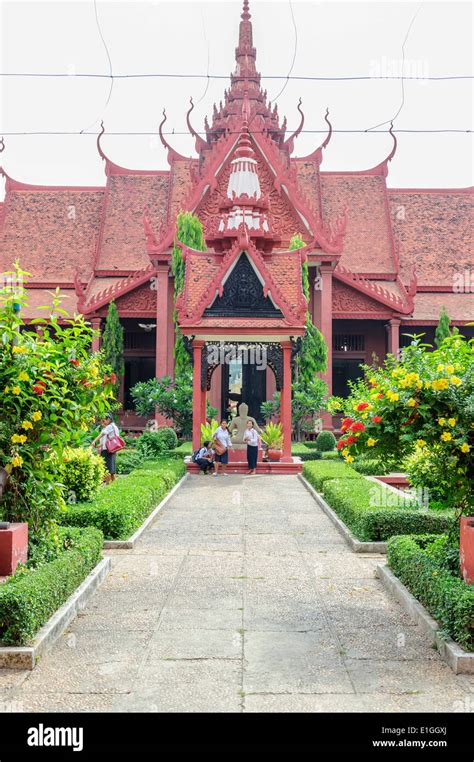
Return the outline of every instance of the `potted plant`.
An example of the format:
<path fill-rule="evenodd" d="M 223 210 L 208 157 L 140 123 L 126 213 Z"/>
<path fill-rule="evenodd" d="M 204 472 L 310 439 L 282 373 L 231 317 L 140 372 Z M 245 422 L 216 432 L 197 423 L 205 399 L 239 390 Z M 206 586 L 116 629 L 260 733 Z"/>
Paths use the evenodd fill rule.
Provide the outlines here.
<path fill-rule="evenodd" d="M 274 424 L 276 423 L 269 422 L 261 433 L 261 439 L 265 444 L 269 461 L 279 461 L 282 456 L 283 431 L 281 423 Z"/>

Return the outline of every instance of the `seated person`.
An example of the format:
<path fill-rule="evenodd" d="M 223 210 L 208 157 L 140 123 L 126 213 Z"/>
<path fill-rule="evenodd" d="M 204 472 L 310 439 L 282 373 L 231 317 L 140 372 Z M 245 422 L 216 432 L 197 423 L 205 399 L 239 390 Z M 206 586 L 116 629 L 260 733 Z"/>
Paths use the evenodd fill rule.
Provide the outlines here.
<path fill-rule="evenodd" d="M 195 460 L 196 464 L 200 467 L 200 471 L 206 474 L 211 470 L 213 466 L 214 456 L 214 451 L 209 447 L 210 443 L 209 441 L 205 441 L 198 453 Z"/>

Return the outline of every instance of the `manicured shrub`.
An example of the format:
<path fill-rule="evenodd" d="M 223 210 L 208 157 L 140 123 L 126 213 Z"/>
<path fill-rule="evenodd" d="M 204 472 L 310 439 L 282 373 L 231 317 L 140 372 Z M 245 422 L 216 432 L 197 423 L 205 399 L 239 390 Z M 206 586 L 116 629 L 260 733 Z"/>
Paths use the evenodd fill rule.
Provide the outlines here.
<path fill-rule="evenodd" d="M 131 449 L 125 449 L 118 452 L 116 458 L 116 473 L 121 475 L 130 473 L 134 469 L 140 466 L 143 460 L 143 457 L 139 451 Z"/>
<path fill-rule="evenodd" d="M 362 459 L 357 459 L 351 464 L 354 469 L 360 473 L 366 475 L 385 475 L 386 473 L 390 473 L 390 467 L 378 459 L 371 459 L 366 458 Z"/>
<path fill-rule="evenodd" d="M 164 459 L 156 462 L 145 461 L 142 468 L 132 471 L 129 475 L 121 477 L 100 491 L 96 499 L 92 502 L 70 505 L 62 517 L 62 524 L 70 526 L 95 526 L 103 532 L 105 539 L 128 539 L 166 495 L 174 484 L 179 480 L 185 471 L 184 464 L 178 460 Z"/>
<path fill-rule="evenodd" d="M 404 536 L 392 537 L 388 544 L 387 557 L 388 563 L 393 572 L 418 600 L 424 605 L 441 626 L 442 630 L 468 651 L 474 651 L 474 587 L 467 584 L 455 574 L 444 568 L 439 558 L 438 551 L 442 542 L 434 537 Z M 433 551 L 432 543 L 440 543 Z"/>
<path fill-rule="evenodd" d="M 420 534 L 429 532 L 438 534 L 448 531 L 453 522 L 453 514 L 449 512 L 433 512 L 420 509 L 415 500 L 394 491 L 382 483 L 378 483 L 362 478 L 356 481 L 344 478 L 327 480 L 323 483 L 324 497 L 330 506 L 351 530 L 360 541 L 386 541 L 393 535 L 407 533 Z"/>
<path fill-rule="evenodd" d="M 137 450 L 143 453 L 147 456 L 155 457 L 174 449 L 177 445 L 178 441 L 176 434 L 172 428 L 164 427 L 155 431 L 145 431 L 140 437 L 137 442 Z"/>
<path fill-rule="evenodd" d="M 69 527 L 59 529 L 59 535 L 63 550 L 56 559 L 44 564 L 33 570 L 20 570 L 0 587 L 0 638 L 5 644 L 19 646 L 26 644 L 75 590 L 100 560 L 103 541 L 101 532 L 91 527 L 81 529 Z"/>
<path fill-rule="evenodd" d="M 444 456 L 443 448 L 439 445 L 430 448 L 426 447 L 415 447 L 413 452 L 404 459 L 403 465 L 411 485 L 416 488 L 427 489 L 432 500 L 440 500 L 445 503 L 449 503 L 453 496 L 451 488 L 451 478 L 450 471 L 453 465 L 448 462 Z"/>
<path fill-rule="evenodd" d="M 318 491 L 322 491 L 324 483 L 328 480 L 333 479 L 362 479 L 361 475 L 344 462 L 334 461 L 323 461 L 316 463 L 306 463 L 303 469 L 303 474 L 310 484 Z"/>
<path fill-rule="evenodd" d="M 333 451 L 329 451 L 321 453 L 321 455 L 322 459 L 327 460 L 343 460 L 341 455 L 340 454 L 337 450 Z"/>
<path fill-rule="evenodd" d="M 103 458 L 91 449 L 75 448 L 66 448 L 63 454 L 60 478 L 65 490 L 65 500 L 79 502 L 92 500 L 97 494 L 105 476 L 105 466 Z"/>
<path fill-rule="evenodd" d="M 334 435 L 331 431 L 320 431 L 317 436 L 316 441 L 316 447 L 320 452 L 333 451 L 336 446 L 336 439 Z"/>

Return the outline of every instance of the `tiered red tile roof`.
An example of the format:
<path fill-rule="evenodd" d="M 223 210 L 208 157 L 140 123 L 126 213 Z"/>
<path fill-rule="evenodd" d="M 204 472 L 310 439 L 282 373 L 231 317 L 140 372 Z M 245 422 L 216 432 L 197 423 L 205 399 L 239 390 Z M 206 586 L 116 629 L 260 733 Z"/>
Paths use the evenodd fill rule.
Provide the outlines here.
<path fill-rule="evenodd" d="M 215 278 L 225 276 L 222 263 L 237 239 L 264 272 L 276 301 L 280 298 L 285 325 L 304 320 L 301 304 L 301 263 L 307 256 L 310 262 L 338 261 L 334 273 L 340 298 L 354 290 L 383 314 L 401 315 L 405 321 L 436 321 L 441 304 L 445 304 L 451 319 L 459 323 L 473 320 L 473 290 L 452 288 L 455 280 L 472 267 L 472 202 L 474 189 L 387 189 L 388 165 L 396 152 L 396 139 L 390 129 L 393 146 L 389 155 L 374 168 L 356 172 L 323 172 L 320 167 L 333 130 L 327 114 L 328 136 L 309 157 L 292 157 L 295 141 L 305 122 L 300 104 L 301 123 L 293 135 L 286 135 L 286 119 L 281 123 L 276 106 L 272 109 L 260 84 L 248 4 L 244 2 L 236 54 L 236 67 L 219 109 L 215 105 L 210 125 L 206 120 L 204 138 L 197 134 L 191 124 L 192 104 L 186 120 L 196 145 L 197 159 L 182 157 L 167 143 L 160 124 L 160 137 L 168 152 L 169 171 L 126 169 L 111 161 L 103 151 L 104 129 L 98 139 L 98 152 L 105 162 L 105 187 L 48 187 L 28 185 L 6 176 L 6 200 L 0 204 L 0 271 L 8 270 L 18 258 L 22 267 L 32 273 L 32 294 L 29 316 L 37 316 L 40 301 L 47 300 L 47 289 L 60 284 L 71 310 L 78 309 L 88 315 L 98 314 L 113 297 L 118 302 L 151 278 L 157 263 L 169 261 L 176 215 L 181 208 L 194 211 L 201 217 L 211 244 L 207 253 L 188 252 L 183 320 L 193 318 L 222 324 L 223 318 L 198 317 L 196 312 L 216 285 Z M 232 163 L 243 135 L 248 150 L 255 160 L 270 231 L 257 237 L 250 231 L 224 237 L 217 247 L 216 229 L 226 215 L 226 191 Z M 288 252 L 289 239 L 298 231 L 307 245 L 304 249 Z"/>

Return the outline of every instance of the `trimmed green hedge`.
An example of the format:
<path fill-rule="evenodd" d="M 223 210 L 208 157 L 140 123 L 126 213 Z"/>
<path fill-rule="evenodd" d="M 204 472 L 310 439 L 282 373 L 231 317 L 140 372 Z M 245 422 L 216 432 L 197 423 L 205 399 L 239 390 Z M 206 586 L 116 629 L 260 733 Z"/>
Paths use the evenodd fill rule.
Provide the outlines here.
<path fill-rule="evenodd" d="M 450 636 L 467 651 L 474 651 L 474 586 L 466 584 L 463 580 L 446 569 L 437 559 L 437 553 L 432 552 L 433 543 L 437 543 L 440 539 L 432 536 L 396 536 L 389 541 L 387 555 L 388 563 L 393 572 L 410 591 L 429 611 L 441 626 L 442 630 Z"/>
<path fill-rule="evenodd" d="M 186 470 L 182 461 L 170 459 L 163 459 L 156 461 L 145 461 L 140 468 L 133 471 L 128 475 L 118 478 L 111 484 L 102 488 L 97 498 L 91 502 L 69 505 L 67 510 L 61 517 L 62 524 L 70 526 L 95 526 L 103 532 L 105 539 L 128 539 L 179 480 Z"/>
<path fill-rule="evenodd" d="M 20 570 L 0 586 L 0 638 L 4 644 L 18 646 L 25 645 L 72 594 L 101 559 L 103 540 L 102 533 L 93 527 L 82 528 L 59 528 L 59 537 L 65 548 L 56 559 L 31 570 Z"/>
<path fill-rule="evenodd" d="M 307 463 L 303 468 L 303 475 L 314 488 L 318 491 L 322 491 L 324 483 L 328 480 L 335 479 L 362 479 L 363 477 L 347 464 L 342 461 L 323 460 L 316 463 Z"/>
<path fill-rule="evenodd" d="M 325 481 L 323 486 L 324 496 L 330 506 L 351 530 L 360 541 L 385 541 L 394 535 L 411 533 L 416 534 L 428 533 L 438 534 L 448 531 L 453 522 L 453 514 L 449 512 L 433 512 L 420 509 L 416 502 L 409 501 L 398 504 L 397 495 L 388 486 L 361 477 L 356 481 L 344 478 Z"/>
<path fill-rule="evenodd" d="M 294 442 L 291 449 L 292 455 L 301 458 L 302 461 L 306 461 L 317 460 L 321 459 L 321 453 L 315 449 L 308 448 L 307 444 L 299 442 Z"/>

